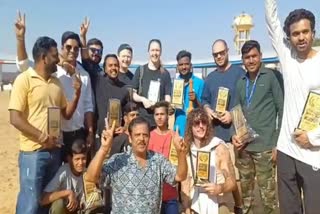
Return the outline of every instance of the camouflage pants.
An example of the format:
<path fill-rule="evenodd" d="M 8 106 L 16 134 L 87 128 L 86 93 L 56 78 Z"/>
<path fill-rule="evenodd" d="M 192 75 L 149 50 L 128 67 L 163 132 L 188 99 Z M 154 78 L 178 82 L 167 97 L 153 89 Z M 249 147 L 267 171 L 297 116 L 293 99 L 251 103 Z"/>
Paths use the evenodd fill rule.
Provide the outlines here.
<path fill-rule="evenodd" d="M 276 199 L 275 178 L 275 171 L 274 166 L 272 160 L 272 151 L 258 152 L 251 152 L 243 150 L 238 152 L 238 156 L 236 160 L 236 166 L 238 167 L 240 175 L 243 203 L 244 208 L 243 210 L 244 214 L 253 213 L 254 189 L 255 181 L 255 177 L 257 177 L 257 181 L 261 198 L 262 203 L 264 210 L 263 214 L 270 214 L 275 213 L 275 209 L 277 205 Z"/>

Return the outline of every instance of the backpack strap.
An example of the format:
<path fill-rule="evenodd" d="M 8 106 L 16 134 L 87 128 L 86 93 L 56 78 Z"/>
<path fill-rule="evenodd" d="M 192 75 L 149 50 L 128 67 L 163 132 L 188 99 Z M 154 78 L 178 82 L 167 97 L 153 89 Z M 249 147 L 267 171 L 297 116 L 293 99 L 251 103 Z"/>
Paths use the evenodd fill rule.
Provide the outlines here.
<path fill-rule="evenodd" d="M 140 70 L 139 81 L 139 83 L 138 93 L 141 97 L 142 93 L 142 80 L 144 72 L 144 66 L 140 66 Z"/>

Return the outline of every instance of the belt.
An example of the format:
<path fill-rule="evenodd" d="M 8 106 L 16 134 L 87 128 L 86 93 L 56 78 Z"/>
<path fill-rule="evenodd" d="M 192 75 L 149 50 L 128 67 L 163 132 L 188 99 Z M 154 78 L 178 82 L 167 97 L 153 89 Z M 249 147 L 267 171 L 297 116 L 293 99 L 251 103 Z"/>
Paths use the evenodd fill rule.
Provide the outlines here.
<path fill-rule="evenodd" d="M 84 128 L 80 128 L 80 129 L 72 131 L 63 131 L 63 133 L 64 135 L 75 136 L 79 134 L 84 132 Z"/>

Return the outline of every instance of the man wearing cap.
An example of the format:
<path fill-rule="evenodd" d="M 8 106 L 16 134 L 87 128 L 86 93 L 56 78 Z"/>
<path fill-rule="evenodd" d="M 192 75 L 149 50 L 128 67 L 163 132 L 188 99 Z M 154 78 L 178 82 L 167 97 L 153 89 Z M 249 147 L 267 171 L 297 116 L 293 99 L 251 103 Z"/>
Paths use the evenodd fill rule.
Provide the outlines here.
<path fill-rule="evenodd" d="M 81 95 L 75 112 L 70 120 L 66 120 L 62 118 L 61 128 L 63 132 L 63 142 L 65 145 L 63 148 L 64 154 L 71 147 L 70 143 L 79 138 L 87 141 L 87 145 L 90 146 L 93 142 L 94 138 L 93 129 L 93 114 L 92 91 L 90 78 L 88 74 L 76 60 L 78 56 L 81 45 L 79 35 L 70 31 L 66 31 L 62 36 L 61 40 L 60 61 L 61 66 L 57 66 L 56 76 L 60 81 L 68 102 L 69 102 L 73 99 L 74 93 L 73 84 L 77 81 L 81 82 Z M 17 38 L 17 64 L 20 71 L 26 71 L 29 67 L 30 62 L 29 62 L 24 43 L 20 44 Z M 20 28 L 24 28 L 24 32 L 19 36 L 16 32 L 18 38 L 25 38 L 25 19 L 20 17 L 16 25 L 16 29 Z M 79 80 L 76 74 L 76 73 L 80 76 Z"/>
<path fill-rule="evenodd" d="M 131 81 L 132 81 L 134 75 L 133 74 L 129 69 L 129 67 L 131 64 L 133 51 L 131 46 L 128 44 L 121 44 L 118 49 L 118 57 L 120 65 L 118 79 L 126 85 L 130 86 L 131 85 L 132 85 Z"/>

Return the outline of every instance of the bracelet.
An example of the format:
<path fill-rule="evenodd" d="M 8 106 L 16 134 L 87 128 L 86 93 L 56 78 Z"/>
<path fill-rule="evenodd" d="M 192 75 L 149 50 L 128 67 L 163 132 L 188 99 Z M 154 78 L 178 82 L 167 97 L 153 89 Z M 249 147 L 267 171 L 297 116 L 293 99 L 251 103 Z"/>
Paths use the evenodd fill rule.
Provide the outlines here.
<path fill-rule="evenodd" d="M 16 37 L 16 39 L 20 41 L 24 41 L 25 39 L 20 37 Z"/>
<path fill-rule="evenodd" d="M 45 143 L 46 139 L 47 141 L 48 135 L 47 134 L 42 132 L 38 139 L 41 144 Z"/>

